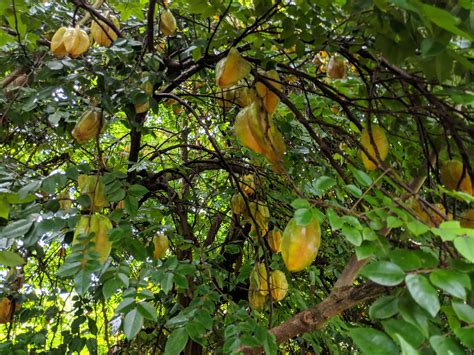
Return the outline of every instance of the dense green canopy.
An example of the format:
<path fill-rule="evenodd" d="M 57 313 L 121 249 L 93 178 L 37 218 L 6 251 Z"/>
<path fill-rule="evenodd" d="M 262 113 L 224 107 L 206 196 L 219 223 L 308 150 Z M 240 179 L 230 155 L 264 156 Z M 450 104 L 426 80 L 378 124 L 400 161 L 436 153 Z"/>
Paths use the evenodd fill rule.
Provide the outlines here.
<path fill-rule="evenodd" d="M 1 70 L 0 127 L 0 354 L 51 353 L 147 354 L 266 353 L 464 354 L 474 350 L 474 163 L 473 72 L 474 7 L 471 1 L 372 0 L 252 0 L 98 0 L 94 3 L 84 0 L 4 0 L 0 8 L 0 66 Z"/>

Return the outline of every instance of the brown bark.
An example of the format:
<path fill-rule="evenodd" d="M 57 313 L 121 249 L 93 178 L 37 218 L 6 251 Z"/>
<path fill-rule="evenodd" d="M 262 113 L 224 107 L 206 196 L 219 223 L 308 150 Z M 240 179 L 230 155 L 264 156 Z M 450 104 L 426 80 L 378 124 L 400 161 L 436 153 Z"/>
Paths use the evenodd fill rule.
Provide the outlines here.
<path fill-rule="evenodd" d="M 282 343 L 301 334 L 322 328 L 329 319 L 337 315 L 343 311 L 365 301 L 376 297 L 386 292 L 387 288 L 371 283 L 353 287 L 346 287 L 335 290 L 324 300 L 320 303 L 312 307 L 297 314 L 289 320 L 274 328 L 270 331 L 276 338 L 276 343 Z M 246 354 L 260 354 L 263 348 L 252 348 L 244 347 L 239 350 Z"/>

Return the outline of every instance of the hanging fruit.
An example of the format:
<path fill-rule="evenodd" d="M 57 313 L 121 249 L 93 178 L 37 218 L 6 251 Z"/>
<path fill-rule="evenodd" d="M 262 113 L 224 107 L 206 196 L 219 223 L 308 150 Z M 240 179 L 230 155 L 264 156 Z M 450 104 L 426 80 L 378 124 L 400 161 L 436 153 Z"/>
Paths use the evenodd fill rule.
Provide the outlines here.
<path fill-rule="evenodd" d="M 256 153 L 261 153 L 265 152 L 263 132 L 260 125 L 260 121 L 258 109 L 255 102 L 250 105 L 242 109 L 238 114 L 234 125 L 234 129 L 235 133 L 241 144 L 247 147 Z"/>
<path fill-rule="evenodd" d="M 274 229 L 274 230 L 268 232 L 267 240 L 269 245 L 272 252 L 276 254 L 281 252 L 281 235 L 280 231 Z"/>
<path fill-rule="evenodd" d="M 250 63 L 245 60 L 241 56 L 239 52 L 236 48 L 232 47 L 229 51 L 228 55 L 217 63 L 216 68 L 216 84 L 222 88 L 226 88 L 236 84 L 242 79 L 250 73 L 251 67 Z"/>
<path fill-rule="evenodd" d="M 68 54 L 71 58 L 75 58 L 84 53 L 88 50 L 90 43 L 87 33 L 78 26 L 74 27 L 68 27 L 70 28 L 63 27 L 59 28 L 54 35 L 51 41 L 50 50 L 56 57 L 61 58 Z"/>
<path fill-rule="evenodd" d="M 64 44 L 63 38 L 67 28 L 63 26 L 58 29 L 53 36 L 51 40 L 50 49 L 54 56 L 58 58 L 62 58 L 68 54 Z"/>
<path fill-rule="evenodd" d="M 252 174 L 247 174 L 242 177 L 242 181 L 240 183 L 240 187 L 244 193 L 248 196 L 252 196 L 255 192 L 255 176 Z"/>
<path fill-rule="evenodd" d="M 241 144 L 247 147 L 256 153 L 263 154 L 270 162 L 275 172 L 279 173 L 283 172 L 282 159 L 286 150 L 286 146 L 282 136 L 273 123 L 271 117 L 267 114 L 259 109 L 257 101 L 242 109 L 238 114 L 234 126 L 234 130 L 237 137 Z"/>
<path fill-rule="evenodd" d="M 65 190 L 58 195 L 58 201 L 61 209 L 65 210 L 66 211 L 70 210 L 72 206 L 72 202 L 68 192 Z"/>
<path fill-rule="evenodd" d="M 271 294 L 274 301 L 279 301 L 283 300 L 286 295 L 288 291 L 288 283 L 285 275 L 282 271 L 278 270 L 271 272 L 270 280 Z"/>
<path fill-rule="evenodd" d="M 161 12 L 160 19 L 160 31 L 166 36 L 172 35 L 176 30 L 177 29 L 177 25 L 176 20 L 172 13 L 169 9 L 165 9 Z"/>
<path fill-rule="evenodd" d="M 91 34 L 93 38 L 98 45 L 106 47 L 111 46 L 112 42 L 116 40 L 118 36 L 116 32 L 104 22 L 100 20 L 93 20 L 90 28 Z M 107 11 L 104 15 L 110 22 L 114 24 L 117 30 L 120 26 L 119 20 L 113 15 L 108 12 Z"/>
<path fill-rule="evenodd" d="M 148 98 L 144 103 L 135 103 L 134 105 L 136 113 L 142 113 L 148 111 L 149 107 L 150 107 L 149 100 Z M 141 90 L 143 90 L 147 95 L 147 96 L 151 97 L 153 93 L 153 84 L 148 80 L 146 81 L 140 85 Z"/>
<path fill-rule="evenodd" d="M 108 233 L 112 228 L 112 224 L 107 217 L 99 214 L 94 214 L 91 216 L 81 216 L 75 231 L 73 240 L 73 244 L 87 244 L 88 240 L 83 238 L 92 234 L 90 241 L 94 243 L 94 248 L 92 249 L 99 254 L 99 261 L 103 263 L 107 260 L 111 250 L 111 244 L 108 237 Z"/>
<path fill-rule="evenodd" d="M 24 74 L 22 74 L 17 77 L 9 84 L 3 89 L 3 93 L 7 99 L 11 100 L 15 98 L 16 97 L 19 90 L 21 88 L 28 84 L 28 75 Z"/>
<path fill-rule="evenodd" d="M 266 300 L 266 296 L 262 296 L 259 292 L 255 291 L 256 290 L 249 289 L 248 295 L 249 299 L 249 303 L 252 309 L 256 310 L 260 310 L 264 308 Z"/>
<path fill-rule="evenodd" d="M 268 277 L 266 269 L 265 264 L 257 262 L 250 276 L 250 289 L 258 293 L 262 296 L 266 296 L 269 292 L 268 285 Z"/>
<path fill-rule="evenodd" d="M 78 143 L 82 144 L 98 136 L 99 132 L 103 129 L 104 123 L 100 112 L 95 110 L 87 110 L 82 116 L 76 124 L 74 128 L 71 133 Z"/>
<path fill-rule="evenodd" d="M 11 301 L 8 297 L 3 297 L 0 301 L 0 324 L 11 322 L 13 315 L 13 305 Z"/>
<path fill-rule="evenodd" d="M 346 67 L 344 61 L 338 57 L 334 56 L 332 56 L 329 60 L 326 71 L 326 74 L 329 78 L 334 79 L 342 79 L 345 77 L 346 73 Z"/>
<path fill-rule="evenodd" d="M 107 206 L 108 206 L 108 201 L 106 197 L 105 185 L 101 176 L 93 175 L 89 176 L 83 174 L 78 176 L 78 184 L 79 192 L 83 195 L 87 195 L 90 200 L 91 211 L 98 211 Z"/>
<path fill-rule="evenodd" d="M 281 243 L 281 252 L 283 260 L 287 268 L 291 272 L 295 272 L 300 271 L 311 265 L 317 255 L 320 245 L 321 240 L 320 227 L 317 219 L 314 217 L 307 225 L 301 226 L 297 224 L 294 218 L 291 219 L 284 230 Z"/>
<path fill-rule="evenodd" d="M 153 253 L 153 257 L 155 260 L 162 259 L 164 258 L 169 247 L 169 240 L 167 236 L 161 233 L 160 233 L 154 237 L 153 240 L 154 249 Z"/>
<path fill-rule="evenodd" d="M 440 172 L 440 180 L 448 189 L 453 190 L 459 190 L 472 195 L 473 193 L 471 178 L 470 179 L 469 172 L 464 167 L 463 162 L 456 160 L 446 160 L 442 165 Z"/>
<path fill-rule="evenodd" d="M 250 215 L 246 213 L 246 220 L 251 226 L 251 232 L 256 232 L 257 225 L 259 229 L 262 236 L 266 234 L 268 230 L 268 225 L 270 218 L 269 209 L 264 203 L 256 201 L 258 202 L 250 202 L 249 205 L 250 211 Z M 249 216 L 253 216 L 253 219 Z"/>
<path fill-rule="evenodd" d="M 474 209 L 467 209 L 462 215 L 460 219 L 460 225 L 465 228 L 473 228 L 474 230 Z"/>
<path fill-rule="evenodd" d="M 263 83 L 259 81 L 256 84 L 256 90 L 263 102 L 263 105 L 267 113 L 271 115 L 276 109 L 280 101 L 280 97 L 276 94 Z M 282 91 L 283 86 L 280 82 L 280 78 L 278 72 L 275 70 L 270 70 L 270 71 L 262 73 L 262 76 L 266 77 L 268 81 L 273 87 L 279 91 Z"/>
<path fill-rule="evenodd" d="M 255 89 L 247 87 L 241 87 L 237 89 L 235 97 L 235 102 L 238 106 L 243 107 L 245 107 L 253 103 L 257 98 L 257 93 Z"/>
<path fill-rule="evenodd" d="M 381 162 L 385 160 L 388 154 L 389 144 L 383 129 L 377 125 L 371 125 L 371 131 L 373 139 L 375 145 L 373 145 L 370 137 L 368 128 L 364 128 L 361 133 L 361 145 L 366 149 L 370 156 L 373 160 Z M 377 169 L 377 165 L 366 155 L 366 153 L 361 150 L 360 151 L 361 158 L 365 168 L 368 171 Z M 376 152 L 377 148 L 379 158 L 378 159 Z"/>
<path fill-rule="evenodd" d="M 245 202 L 241 194 L 239 193 L 237 193 L 232 196 L 230 206 L 231 204 L 231 209 L 232 213 L 237 214 L 235 215 L 240 215 L 244 213 L 246 207 L 245 206 Z"/>

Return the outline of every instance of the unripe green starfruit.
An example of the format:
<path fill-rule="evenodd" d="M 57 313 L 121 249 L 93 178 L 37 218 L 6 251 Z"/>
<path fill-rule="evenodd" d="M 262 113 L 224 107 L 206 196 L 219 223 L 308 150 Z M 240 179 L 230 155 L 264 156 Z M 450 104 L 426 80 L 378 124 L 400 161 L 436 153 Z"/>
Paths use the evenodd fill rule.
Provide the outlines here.
<path fill-rule="evenodd" d="M 298 225 L 293 217 L 287 225 L 283 233 L 281 245 L 281 254 L 286 267 L 291 272 L 295 272 L 300 271 L 311 265 L 317 255 L 321 241 L 321 235 L 319 223 L 315 216 L 307 225 Z"/>
<path fill-rule="evenodd" d="M 98 45 L 107 47 L 111 45 L 113 41 L 115 41 L 118 36 L 116 32 L 104 22 L 100 20 L 93 20 L 90 28 L 91 34 L 93 38 Z M 104 15 L 110 22 L 114 24 L 116 28 L 119 28 L 120 26 L 119 20 L 113 15 L 107 12 Z"/>
<path fill-rule="evenodd" d="M 286 295 L 288 291 L 288 283 L 285 275 L 282 271 L 278 270 L 271 272 L 270 281 L 270 287 L 271 293 L 273 300 L 277 301 L 281 301 Z"/>
<path fill-rule="evenodd" d="M 242 79 L 250 73 L 251 67 L 250 63 L 245 60 L 241 56 L 239 52 L 236 48 L 232 47 L 229 51 L 228 55 L 217 63 L 216 68 L 216 84 L 222 88 L 226 88 L 236 84 Z"/>
<path fill-rule="evenodd" d="M 372 144 L 371 136 L 370 136 L 368 128 L 364 128 L 361 133 L 361 146 L 365 148 L 369 154 L 369 156 L 376 161 L 381 162 L 385 160 L 388 154 L 389 144 L 387 138 L 383 129 L 377 125 L 371 125 L 371 131 L 373 139 L 375 144 Z M 364 151 L 360 150 L 361 158 L 365 168 L 368 171 L 377 169 L 377 165 L 368 157 Z M 378 153 L 378 157 L 377 158 L 376 148 Z"/>
<path fill-rule="evenodd" d="M 161 233 L 160 233 L 153 238 L 153 242 L 154 248 L 153 257 L 155 260 L 162 259 L 164 258 L 169 247 L 169 240 L 167 236 Z"/>
<path fill-rule="evenodd" d="M 89 176 L 83 174 L 78 176 L 78 187 L 80 193 L 89 197 L 92 211 L 98 211 L 104 207 L 108 206 L 108 201 L 106 195 L 105 189 L 105 185 L 103 181 L 101 176 L 91 175 Z"/>
<path fill-rule="evenodd" d="M 95 110 L 87 110 L 82 116 L 76 124 L 74 128 L 71 133 L 78 143 L 82 144 L 96 137 L 104 126 L 101 113 Z"/>
<path fill-rule="evenodd" d="M 176 19 L 175 18 L 172 13 L 169 9 L 165 9 L 161 12 L 160 19 L 160 30 L 163 34 L 167 36 L 171 35 L 176 31 L 177 27 Z"/>

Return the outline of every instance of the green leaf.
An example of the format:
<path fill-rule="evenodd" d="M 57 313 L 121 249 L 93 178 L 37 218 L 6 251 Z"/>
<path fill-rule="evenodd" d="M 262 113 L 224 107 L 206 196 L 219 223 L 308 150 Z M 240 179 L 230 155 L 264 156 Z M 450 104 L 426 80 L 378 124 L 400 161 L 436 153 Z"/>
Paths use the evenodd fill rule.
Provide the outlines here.
<path fill-rule="evenodd" d="M 452 302 L 452 306 L 454 311 L 459 319 L 467 323 L 474 324 L 474 308 L 467 304 L 459 302 Z"/>
<path fill-rule="evenodd" d="M 391 336 L 395 341 L 399 341 L 397 335 L 401 336 L 414 347 L 417 348 L 424 342 L 424 337 L 422 333 L 417 329 L 417 327 L 401 319 L 388 319 L 390 320 L 382 321 L 382 324 L 385 332 Z"/>
<path fill-rule="evenodd" d="M 137 303 L 137 308 L 139 312 L 143 315 L 143 317 L 149 320 L 156 321 L 157 319 L 157 314 L 156 310 L 150 303 L 146 302 L 139 302 L 141 303 Z"/>
<path fill-rule="evenodd" d="M 4 250 L 6 251 L 0 251 L 0 265 L 8 266 L 9 267 L 13 267 L 21 265 L 25 263 L 24 259 L 17 253 L 10 251 Z"/>
<path fill-rule="evenodd" d="M 360 246 L 362 242 L 362 235 L 360 231 L 357 228 L 345 225 L 341 228 L 341 232 L 346 238 L 350 243 L 356 246 Z"/>
<path fill-rule="evenodd" d="M 367 265 L 362 269 L 361 274 L 368 278 L 372 281 L 381 285 L 388 286 L 394 286 L 400 284 L 403 280 L 405 275 L 403 270 L 397 265 L 391 262 L 385 261 L 377 261 L 379 262 L 374 262 Z"/>
<path fill-rule="evenodd" d="M 418 304 L 430 314 L 435 317 L 438 312 L 440 308 L 440 304 L 436 290 L 432 287 L 428 280 L 424 276 L 416 274 L 410 274 L 406 276 L 405 281 L 411 296 Z"/>
<path fill-rule="evenodd" d="M 369 187 L 373 182 L 372 178 L 366 173 L 364 171 L 356 169 L 352 167 L 349 168 L 356 179 L 361 185 L 365 187 Z"/>
<path fill-rule="evenodd" d="M 114 278 L 108 280 L 104 283 L 102 288 L 102 292 L 106 300 L 107 299 L 111 297 L 111 296 L 115 294 L 118 289 L 120 288 L 121 284 L 120 280 L 114 277 Z"/>
<path fill-rule="evenodd" d="M 326 212 L 327 218 L 328 216 L 329 223 L 332 229 L 335 231 L 339 229 L 343 226 L 344 222 L 343 221 L 336 213 L 333 209 L 328 209 Z"/>
<path fill-rule="evenodd" d="M 369 308 L 369 314 L 371 318 L 376 319 L 384 319 L 389 318 L 393 316 L 398 313 L 398 298 L 394 296 L 383 296 L 375 301 Z"/>
<path fill-rule="evenodd" d="M 8 199 L 5 197 L 1 197 L 0 195 L 0 218 L 6 219 L 6 221 L 9 217 L 10 208 L 10 204 L 8 203 Z"/>
<path fill-rule="evenodd" d="M 406 223 L 406 225 L 409 231 L 415 236 L 419 236 L 425 233 L 431 229 L 426 225 L 420 222 L 415 220 L 416 221 L 413 221 Z"/>
<path fill-rule="evenodd" d="M 123 321 L 123 330 L 126 337 L 130 340 L 134 338 L 138 333 L 142 327 L 143 323 L 143 318 L 142 314 L 138 312 L 139 311 L 135 308 L 128 312 Z"/>
<path fill-rule="evenodd" d="M 454 239 L 454 245 L 458 252 L 464 257 L 471 262 L 474 263 L 474 238 L 472 237 L 458 237 Z"/>
<path fill-rule="evenodd" d="M 82 296 L 87 292 L 90 286 L 91 282 L 91 272 L 87 270 L 81 269 L 76 275 L 74 279 L 74 281 L 75 289 L 78 294 Z"/>
<path fill-rule="evenodd" d="M 432 284 L 453 296 L 462 299 L 466 300 L 466 288 L 470 289 L 471 285 L 470 279 L 468 275 L 452 270 L 434 270 L 430 275 L 430 280 Z"/>
<path fill-rule="evenodd" d="M 181 352 L 185 347 L 188 340 L 188 335 L 185 328 L 181 327 L 174 330 L 170 335 L 166 343 L 165 350 L 165 355 L 173 355 L 180 354 Z"/>
<path fill-rule="evenodd" d="M 291 204 L 291 206 L 295 209 L 300 209 L 311 208 L 311 206 L 309 202 L 305 199 L 297 198 L 299 199 L 295 199 Z"/>
<path fill-rule="evenodd" d="M 404 223 L 402 220 L 394 216 L 389 216 L 387 219 L 387 227 L 390 228 L 397 228 L 401 227 Z"/>
<path fill-rule="evenodd" d="M 377 330 L 369 328 L 364 328 L 355 328 L 350 330 L 350 337 L 354 340 L 355 344 L 359 347 L 363 354 L 377 354 L 381 355 L 390 354 L 398 354 L 398 349 L 390 338 L 385 334 Z"/>
<path fill-rule="evenodd" d="M 134 217 L 136 214 L 138 210 L 138 200 L 136 197 L 129 195 L 124 199 L 125 206 L 125 210 L 130 216 Z"/>
<path fill-rule="evenodd" d="M 430 5 L 424 4 L 421 6 L 421 10 L 429 19 L 429 20 L 438 26 L 450 32 L 459 36 L 464 37 L 471 40 L 474 39 L 472 35 L 461 30 L 457 26 L 461 21 L 460 19 L 454 16 L 447 11 Z"/>
<path fill-rule="evenodd" d="M 359 198 L 361 197 L 363 193 L 361 189 L 356 186 L 352 184 L 350 184 L 346 186 L 346 188 L 351 194 L 357 198 Z"/>
<path fill-rule="evenodd" d="M 147 188 L 142 185 L 136 184 L 132 185 L 128 188 L 128 194 L 135 197 L 140 198 L 144 195 L 149 191 Z"/>
<path fill-rule="evenodd" d="M 334 178 L 326 176 L 320 176 L 313 184 L 313 186 L 319 195 L 321 195 L 326 191 L 328 190 L 336 184 L 336 180 Z"/>
<path fill-rule="evenodd" d="M 411 346 L 403 337 L 398 334 L 396 334 L 397 340 L 399 341 L 401 349 L 402 349 L 402 355 L 418 355 L 419 353 L 416 349 Z"/>
<path fill-rule="evenodd" d="M 459 327 L 454 329 L 454 333 L 458 339 L 462 342 L 462 344 L 471 349 L 474 349 L 474 328 L 472 328 L 472 324 L 466 327 Z"/>
<path fill-rule="evenodd" d="M 453 355 L 462 355 L 466 353 L 462 350 L 455 340 L 447 336 L 438 335 L 432 336 L 429 340 L 430 344 L 437 355 L 444 355 L 448 354 Z"/>
<path fill-rule="evenodd" d="M 1 230 L 0 229 L 0 234 L 2 238 L 17 238 L 23 236 L 28 232 L 34 222 L 30 219 L 23 219 L 11 223 L 6 226 Z"/>
<path fill-rule="evenodd" d="M 309 208 L 303 208 L 301 209 L 297 209 L 294 214 L 294 217 L 297 225 L 302 226 L 308 225 L 312 220 L 313 218 L 312 210 Z"/>

